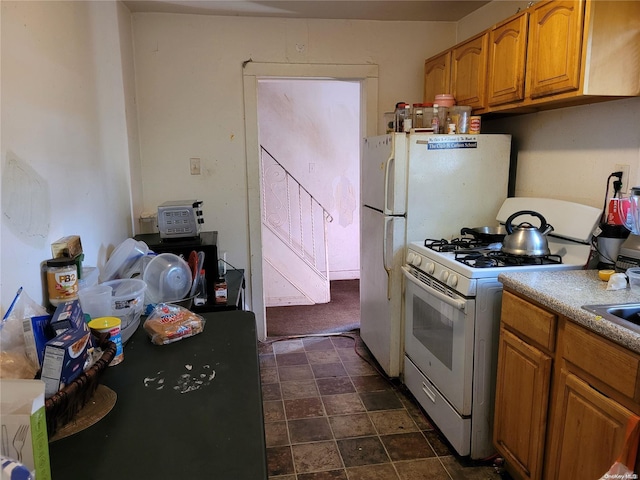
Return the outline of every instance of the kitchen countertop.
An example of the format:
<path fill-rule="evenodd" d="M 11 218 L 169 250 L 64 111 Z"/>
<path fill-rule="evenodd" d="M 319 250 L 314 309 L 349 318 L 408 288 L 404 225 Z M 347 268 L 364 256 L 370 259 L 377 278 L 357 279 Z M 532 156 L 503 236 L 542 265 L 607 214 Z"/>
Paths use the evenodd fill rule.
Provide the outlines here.
<path fill-rule="evenodd" d="M 504 286 L 533 300 L 544 306 L 565 316 L 579 324 L 635 352 L 640 353 L 640 334 L 611 322 L 581 308 L 584 305 L 633 303 L 640 302 L 640 295 L 633 293 L 628 289 L 606 291 L 607 283 L 599 279 L 597 270 L 570 270 L 566 271 L 546 272 L 542 271 L 534 272 L 503 273 L 499 275 L 498 279 Z"/>
<path fill-rule="evenodd" d="M 267 466 L 255 319 L 253 312 L 235 310 L 201 314 L 206 321 L 203 333 L 160 347 L 151 343 L 145 330 L 140 326 L 124 349 L 124 362 L 108 368 L 100 382 L 117 393 L 117 401 L 110 413 L 93 425 L 71 436 L 50 443 L 51 471 L 54 480 L 78 478 L 89 480 L 104 480 L 116 478 L 132 478 L 162 480 L 213 478 L 241 480 L 267 479 Z"/>

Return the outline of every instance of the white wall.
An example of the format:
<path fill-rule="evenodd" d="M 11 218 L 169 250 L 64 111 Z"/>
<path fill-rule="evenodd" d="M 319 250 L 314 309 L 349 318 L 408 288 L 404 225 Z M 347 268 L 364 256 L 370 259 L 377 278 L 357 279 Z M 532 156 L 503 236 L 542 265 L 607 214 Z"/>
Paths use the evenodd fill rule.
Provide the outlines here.
<path fill-rule="evenodd" d="M 129 135 L 135 136 L 136 109 L 131 88 L 133 73 L 130 39 L 130 13 L 122 6 L 112 2 L 20 2 L 2 1 L 1 142 L 2 164 L 1 305 L 4 312 L 21 285 L 36 302 L 44 304 L 40 264 L 51 257 L 50 243 L 71 233 L 81 235 L 85 255 L 85 265 L 102 266 L 108 253 L 131 233 L 131 192 L 140 190 L 131 184 L 131 168 L 135 169 L 136 141 L 129 142 Z"/>
<path fill-rule="evenodd" d="M 536 196 L 554 198 L 585 204 L 599 208 L 603 206 L 608 176 L 615 171 L 618 164 L 630 166 L 629 187 L 640 185 L 640 98 L 632 98 L 506 118 L 484 123 L 489 130 L 511 133 L 517 150 L 516 196 Z"/>
<path fill-rule="evenodd" d="M 246 155 L 245 151 L 242 72 L 242 62 L 325 64 L 379 64 L 379 112 L 392 110 L 397 101 L 420 101 L 422 97 L 424 60 L 455 42 L 455 25 L 450 23 L 350 21 L 330 20 L 295 20 L 142 13 L 133 16 L 144 205 L 145 210 L 153 211 L 158 204 L 170 199 L 197 198 L 204 201 L 205 228 L 219 231 L 219 249 L 228 252 L 228 261 L 239 268 L 249 269 Z M 201 157 L 202 176 L 189 175 L 189 157 Z M 384 131 L 381 115 L 379 128 Z"/>

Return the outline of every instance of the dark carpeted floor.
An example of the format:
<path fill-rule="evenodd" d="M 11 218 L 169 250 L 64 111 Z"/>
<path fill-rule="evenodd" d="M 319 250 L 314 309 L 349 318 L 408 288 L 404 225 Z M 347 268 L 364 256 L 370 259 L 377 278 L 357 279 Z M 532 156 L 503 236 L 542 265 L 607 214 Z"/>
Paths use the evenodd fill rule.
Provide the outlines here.
<path fill-rule="evenodd" d="M 330 283 L 331 300 L 329 303 L 304 306 L 294 306 L 270 307 L 266 308 L 267 328 L 268 337 L 283 336 L 333 333 L 343 332 L 353 330 L 360 327 L 359 280 L 337 280 Z"/>

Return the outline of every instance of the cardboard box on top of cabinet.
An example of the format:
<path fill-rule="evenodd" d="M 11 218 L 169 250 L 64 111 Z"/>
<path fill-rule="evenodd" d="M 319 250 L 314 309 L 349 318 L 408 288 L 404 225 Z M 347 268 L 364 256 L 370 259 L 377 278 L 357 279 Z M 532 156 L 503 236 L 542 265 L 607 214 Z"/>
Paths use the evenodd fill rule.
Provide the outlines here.
<path fill-rule="evenodd" d="M 43 381 L 39 380 L 9 379 L 0 379 L 0 422 L 2 426 L 2 454 L 23 464 L 31 471 L 35 471 L 38 480 L 51 480 L 51 475 L 44 395 L 45 386 Z"/>
<path fill-rule="evenodd" d="M 80 235 L 71 235 L 60 238 L 51 245 L 52 258 L 74 258 L 83 253 Z"/>

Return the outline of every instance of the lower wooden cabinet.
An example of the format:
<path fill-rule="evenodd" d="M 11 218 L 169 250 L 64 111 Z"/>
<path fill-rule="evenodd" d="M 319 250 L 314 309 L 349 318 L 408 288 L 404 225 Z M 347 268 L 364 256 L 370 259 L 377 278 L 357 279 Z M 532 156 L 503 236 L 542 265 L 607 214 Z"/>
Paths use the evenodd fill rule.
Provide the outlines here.
<path fill-rule="evenodd" d="M 516 479 L 572 480 L 599 479 L 606 473 L 628 446 L 632 446 L 632 469 L 640 473 L 640 458 L 636 458 L 640 428 L 629 431 L 629 425 L 637 425 L 640 420 L 640 355 L 612 342 L 558 314 L 504 289 L 499 347 L 494 422 L 494 443 L 500 455 L 504 458 L 507 471 Z"/>
<path fill-rule="evenodd" d="M 575 375 L 563 370 L 559 376 L 554 404 L 555 408 L 550 430 L 549 454 L 546 463 L 546 479 L 599 479 L 606 473 L 623 450 L 627 440 L 627 425 L 638 418 L 627 409 L 599 392 Z"/>
<path fill-rule="evenodd" d="M 499 354 L 496 393 L 496 404 L 494 416 L 494 442 L 511 467 L 524 479 L 541 478 L 546 428 L 552 360 L 551 356 L 528 344 L 512 333 L 502 328 L 500 333 Z"/>

